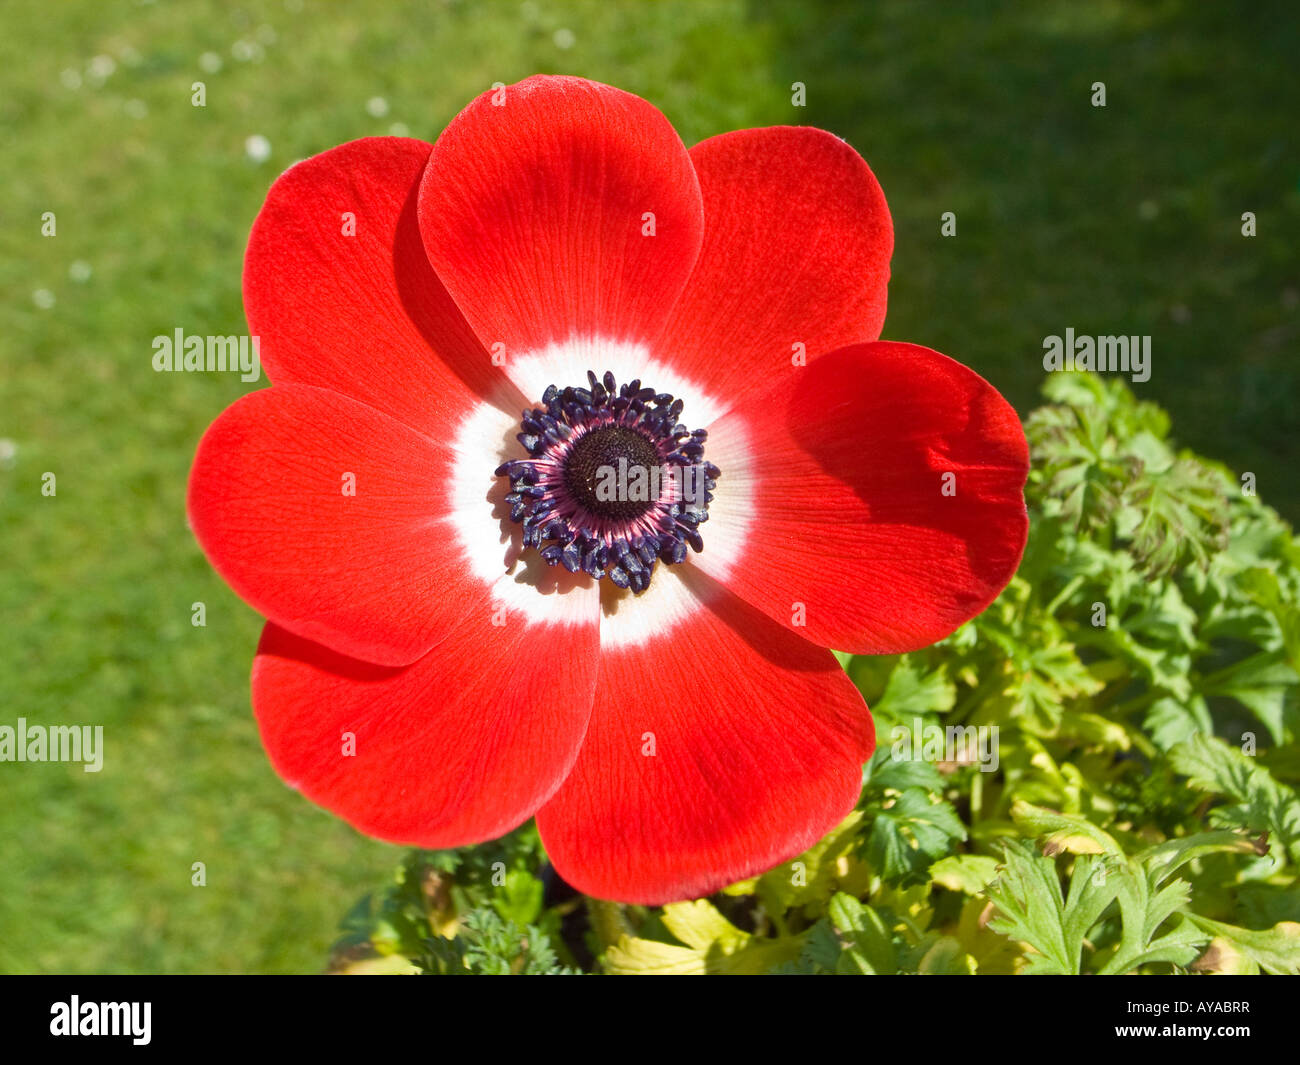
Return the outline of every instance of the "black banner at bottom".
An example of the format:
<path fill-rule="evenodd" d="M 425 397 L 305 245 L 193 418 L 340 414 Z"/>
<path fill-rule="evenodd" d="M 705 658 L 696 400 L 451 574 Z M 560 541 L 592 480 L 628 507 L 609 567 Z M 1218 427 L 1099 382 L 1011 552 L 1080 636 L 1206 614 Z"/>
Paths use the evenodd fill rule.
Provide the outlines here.
<path fill-rule="evenodd" d="M 391 1053 L 408 1047 L 432 1053 L 483 1052 L 508 1040 L 547 1043 L 549 1052 L 583 1054 L 613 1038 L 647 1049 L 690 1046 L 693 1058 L 706 1048 L 713 1028 L 719 1051 L 732 1055 L 751 1039 L 769 1054 L 784 1041 L 805 1053 L 814 1039 L 863 1042 L 927 1048 L 948 1040 L 1045 1038 L 1081 1047 L 1109 1043 L 1145 1044 L 1142 1052 L 1159 1051 L 1159 1044 L 1200 1042 L 1223 1054 L 1261 1039 L 1281 1040 L 1294 1032 L 1294 986 L 1276 978 L 1147 977 L 1126 979 L 985 977 L 940 990 L 915 977 L 878 978 L 810 995 L 810 987 L 768 982 L 730 993 L 715 989 L 703 1010 L 700 990 L 667 983 L 585 980 L 580 987 L 557 977 L 540 983 L 322 977 L 94 977 L 6 977 L 0 984 L 0 1016 L 5 1048 L 45 1053 L 63 1048 L 94 1054 L 114 1046 L 129 1053 L 238 1050 L 269 1045 L 337 1056 L 352 1050 Z M 781 1025 L 764 998 L 787 999 Z"/>

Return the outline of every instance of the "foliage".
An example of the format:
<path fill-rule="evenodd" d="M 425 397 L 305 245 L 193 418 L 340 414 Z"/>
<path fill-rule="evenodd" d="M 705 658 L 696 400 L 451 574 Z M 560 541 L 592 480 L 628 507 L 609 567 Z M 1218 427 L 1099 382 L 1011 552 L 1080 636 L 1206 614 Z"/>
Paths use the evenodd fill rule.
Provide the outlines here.
<path fill-rule="evenodd" d="M 715 896 L 649 910 L 588 900 L 588 968 L 609 973 L 777 973 L 782 974 L 1300 972 L 1300 798 L 1295 789 L 1300 607 L 1300 547 L 1287 526 L 1221 467 L 1170 445 L 1166 415 L 1119 384 L 1084 375 L 1060 375 L 1045 388 L 1050 403 L 1029 417 L 1031 538 L 1023 564 L 1008 589 L 984 614 L 932 649 L 895 658 L 844 658 L 849 673 L 873 705 L 879 740 L 856 811 L 806 854 Z M 421 940 L 371 933 L 366 943 L 410 959 L 410 971 L 558 971 L 536 925 L 543 890 L 528 861 L 543 858 L 534 832 L 450 856 L 414 854 L 380 909 L 418 915 Z M 462 927 L 408 886 L 419 868 L 467 914 Z M 498 890 L 485 891 L 482 869 L 498 852 L 513 860 Z M 553 934 L 569 903 L 540 917 Z M 932 752 L 921 736 L 945 738 Z"/>
<path fill-rule="evenodd" d="M 778 973 L 782 974 L 1300 972 L 1300 803 L 1297 758 L 1300 547 L 1287 526 L 1219 466 L 1172 447 L 1165 414 L 1118 383 L 1087 375 L 1058 375 L 1045 388 L 1049 403 L 1029 417 L 1031 537 L 1023 564 L 1006 592 L 983 614 L 931 650 L 893 657 L 842 659 L 873 707 L 879 738 L 857 809 L 811 851 L 715 896 L 649 909 L 585 900 L 550 901 L 542 884 L 548 869 L 534 830 L 454 854 L 412 854 L 393 888 L 357 922 L 345 948 L 400 958 L 407 971 L 560 972 L 560 962 L 606 973 Z"/>
<path fill-rule="evenodd" d="M 362 898 L 343 921 L 344 936 L 335 944 L 329 971 L 337 973 L 416 973 L 499 975 L 565 974 L 578 971 L 562 965 L 552 942 L 559 928 L 560 910 L 543 910 L 543 883 L 531 873 L 542 858 L 536 830 L 530 825 L 489 844 L 457 851 L 411 851 L 386 891 Z"/>

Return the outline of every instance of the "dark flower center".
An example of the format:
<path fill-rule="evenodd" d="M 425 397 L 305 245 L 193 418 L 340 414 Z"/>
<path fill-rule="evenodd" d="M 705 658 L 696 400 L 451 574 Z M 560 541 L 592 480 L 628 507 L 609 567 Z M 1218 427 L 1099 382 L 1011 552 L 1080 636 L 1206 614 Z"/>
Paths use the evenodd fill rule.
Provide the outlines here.
<path fill-rule="evenodd" d="M 648 587 L 657 562 L 674 565 L 686 560 L 687 549 L 704 550 L 699 528 L 708 518 L 708 507 L 720 470 L 703 459 L 706 432 L 681 425 L 682 400 L 632 381 L 620 387 L 608 371 L 601 379 L 588 372 L 589 388 L 548 386 L 539 407 L 523 412 L 518 439 L 530 457 L 504 462 L 495 473 L 510 478 L 511 519 L 524 525 L 523 546 L 536 547 L 544 560 L 642 593 Z"/>
<path fill-rule="evenodd" d="M 640 517 L 657 503 L 662 485 L 660 470 L 661 462 L 658 450 L 645 433 L 616 424 L 588 430 L 572 448 L 563 463 L 565 482 L 575 501 L 591 514 L 610 519 L 628 519 Z"/>

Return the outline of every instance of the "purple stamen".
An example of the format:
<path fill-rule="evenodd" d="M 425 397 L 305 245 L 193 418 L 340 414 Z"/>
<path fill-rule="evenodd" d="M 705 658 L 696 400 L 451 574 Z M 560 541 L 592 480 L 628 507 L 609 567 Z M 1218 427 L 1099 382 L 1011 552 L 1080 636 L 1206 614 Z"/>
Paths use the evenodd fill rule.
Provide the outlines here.
<path fill-rule="evenodd" d="M 707 431 L 691 430 L 679 422 L 684 402 L 634 380 L 619 387 L 611 371 L 598 378 L 588 371 L 588 387 L 546 388 L 541 407 L 523 412 L 517 439 L 531 457 L 506 461 L 494 473 L 510 478 L 510 519 L 523 525 L 523 546 L 536 547 L 546 563 L 583 572 L 639 594 L 648 589 L 657 561 L 671 566 L 685 561 L 688 546 L 696 552 L 704 550 L 698 527 L 708 520 L 708 506 L 721 471 L 703 459 Z"/>

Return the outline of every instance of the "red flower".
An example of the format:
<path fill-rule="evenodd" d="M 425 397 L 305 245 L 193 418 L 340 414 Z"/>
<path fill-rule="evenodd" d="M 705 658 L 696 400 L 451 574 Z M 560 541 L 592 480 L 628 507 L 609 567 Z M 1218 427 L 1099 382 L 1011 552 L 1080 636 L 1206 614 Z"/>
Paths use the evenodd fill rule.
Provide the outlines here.
<path fill-rule="evenodd" d="M 199 445 L 188 496 L 192 527 L 215 568 L 268 621 L 252 672 L 253 705 L 272 764 L 290 784 L 369 835 L 439 849 L 493 838 L 534 816 L 557 872 L 587 894 L 645 904 L 695 896 L 770 867 L 810 846 L 853 807 L 875 738 L 868 710 L 828 649 L 887 654 L 930 645 L 982 610 L 1010 580 L 1025 545 L 1027 448 L 1015 411 L 977 374 L 931 349 L 880 340 L 893 231 L 883 195 L 867 164 L 842 140 L 813 128 L 785 127 L 729 132 L 687 150 L 661 112 L 636 96 L 574 77 L 535 77 L 477 98 L 432 145 L 400 137 L 353 141 L 294 166 L 275 182 L 249 237 L 244 304 L 272 387 L 246 395 L 216 419 Z M 648 471 L 663 474 L 650 498 L 628 487 Z M 601 483 L 611 469 L 634 475 L 612 495 Z"/>

